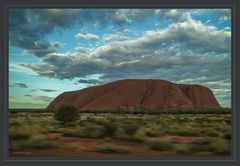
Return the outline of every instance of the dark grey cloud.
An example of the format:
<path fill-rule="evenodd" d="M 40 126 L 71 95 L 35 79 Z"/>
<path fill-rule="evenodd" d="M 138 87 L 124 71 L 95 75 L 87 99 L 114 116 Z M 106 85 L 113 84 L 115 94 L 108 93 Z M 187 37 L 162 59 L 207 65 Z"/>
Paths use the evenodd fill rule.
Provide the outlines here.
<path fill-rule="evenodd" d="M 47 89 L 34 89 L 30 91 L 37 91 L 50 92 L 55 92 L 59 90 Z"/>
<path fill-rule="evenodd" d="M 79 23 L 79 19 L 78 18 L 81 13 L 81 9 L 35 9 L 30 11 L 33 13 L 32 21 L 36 21 L 38 23 L 38 27 L 45 33 L 48 33 L 53 31 L 55 27 L 60 27 L 67 28 L 72 27 L 73 24 L 75 24 Z"/>
<path fill-rule="evenodd" d="M 44 102 L 49 103 L 54 99 L 54 97 L 44 96 L 35 96 L 33 97 L 37 100 L 40 100 Z"/>
<path fill-rule="evenodd" d="M 100 84 L 98 83 L 102 82 L 97 79 L 80 79 L 79 78 L 78 83 L 91 84 Z M 77 83 L 76 82 L 76 84 L 77 84 Z"/>
<path fill-rule="evenodd" d="M 59 43 L 50 42 L 45 40 L 44 37 L 47 34 L 53 31 L 55 27 L 59 27 L 66 28 L 71 27 L 73 23 L 77 20 L 79 9 L 36 9 L 32 10 L 28 9 L 11 9 L 9 12 L 9 37 L 10 45 L 23 49 L 25 52 L 33 54 L 38 57 L 42 57 L 50 53 L 54 52 L 60 47 Z"/>
<path fill-rule="evenodd" d="M 13 87 L 24 88 L 28 88 L 27 84 L 23 83 L 15 82 L 12 83 L 11 84 L 10 82 L 9 87 Z"/>
<path fill-rule="evenodd" d="M 37 101 L 42 101 L 48 103 L 50 103 L 54 98 L 55 97 L 43 96 L 37 96 L 29 94 L 25 94 L 24 96 L 29 97 L 32 99 L 36 100 Z"/>
<path fill-rule="evenodd" d="M 27 94 L 23 95 L 29 97 L 33 97 L 33 95 Z"/>

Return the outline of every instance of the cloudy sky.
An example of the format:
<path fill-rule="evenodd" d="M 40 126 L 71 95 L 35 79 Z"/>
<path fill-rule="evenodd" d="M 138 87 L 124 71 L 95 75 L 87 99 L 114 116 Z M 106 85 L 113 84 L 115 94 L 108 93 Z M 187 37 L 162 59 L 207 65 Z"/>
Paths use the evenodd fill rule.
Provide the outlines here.
<path fill-rule="evenodd" d="M 207 86 L 212 90 L 222 107 L 230 107 L 231 97 L 231 11 L 227 9 L 10 9 L 9 15 L 9 108 L 44 108 L 58 95 L 64 91 L 77 90 L 87 87 L 122 79 L 163 79 L 178 83 L 192 83 Z"/>

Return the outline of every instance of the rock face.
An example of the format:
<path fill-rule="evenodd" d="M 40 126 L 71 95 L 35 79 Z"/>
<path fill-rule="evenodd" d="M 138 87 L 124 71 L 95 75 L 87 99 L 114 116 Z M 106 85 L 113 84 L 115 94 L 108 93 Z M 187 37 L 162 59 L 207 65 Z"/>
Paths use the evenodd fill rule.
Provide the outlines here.
<path fill-rule="evenodd" d="M 66 92 L 63 93 L 57 97 L 49 104 L 48 109 L 56 109 L 63 104 L 71 104 L 77 107 L 82 110 L 105 110 L 128 109 L 133 109 L 131 108 L 140 109 L 177 109 L 200 108 L 219 108 L 220 106 L 213 94 L 211 90 L 206 87 L 198 85 L 176 84 L 168 81 L 162 80 L 122 80 L 114 82 L 108 83 L 100 86 L 96 86 L 87 88 L 81 90 Z"/>

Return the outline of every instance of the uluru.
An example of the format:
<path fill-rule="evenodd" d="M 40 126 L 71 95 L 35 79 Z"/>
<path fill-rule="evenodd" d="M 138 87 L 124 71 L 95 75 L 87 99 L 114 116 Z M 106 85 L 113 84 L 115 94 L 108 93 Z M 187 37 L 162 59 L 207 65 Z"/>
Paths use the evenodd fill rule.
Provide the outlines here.
<path fill-rule="evenodd" d="M 49 104 L 48 109 L 55 109 L 59 108 L 62 104 L 71 104 L 75 106 L 81 110 L 107 110 L 130 109 L 148 109 L 152 110 L 159 109 L 183 109 L 206 108 L 220 108 L 220 106 L 214 95 L 210 89 L 206 87 L 200 85 L 194 84 L 177 84 L 169 81 L 163 80 L 121 80 L 98 86 L 94 86 L 90 87 L 80 90 L 65 92 L 56 97 L 53 101 Z"/>

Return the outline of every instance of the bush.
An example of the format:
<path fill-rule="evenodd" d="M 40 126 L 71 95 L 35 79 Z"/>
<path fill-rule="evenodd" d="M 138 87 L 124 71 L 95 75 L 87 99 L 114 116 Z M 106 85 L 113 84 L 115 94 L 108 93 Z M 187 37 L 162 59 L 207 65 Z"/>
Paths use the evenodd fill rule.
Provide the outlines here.
<path fill-rule="evenodd" d="M 79 135 L 79 131 L 75 129 L 67 129 L 69 130 L 65 130 L 62 135 L 66 137 L 78 137 Z"/>
<path fill-rule="evenodd" d="M 229 142 L 226 142 L 228 141 L 223 139 L 217 138 L 215 139 L 211 139 L 213 140 L 205 144 L 201 143 L 202 144 L 194 144 L 192 148 L 193 148 L 194 151 L 201 151 L 208 152 L 212 152 L 218 155 L 227 155 L 231 153 L 231 147 Z"/>
<path fill-rule="evenodd" d="M 215 139 L 210 137 L 202 137 L 204 138 L 199 138 L 194 141 L 193 143 L 197 145 L 208 145 L 215 141 Z"/>
<path fill-rule="evenodd" d="M 102 144 L 104 145 L 99 145 L 101 146 L 97 147 L 97 152 L 108 153 L 128 153 L 129 151 L 129 149 L 127 147 L 119 146 L 111 144 Z"/>
<path fill-rule="evenodd" d="M 15 127 L 21 126 L 21 123 L 20 123 L 16 121 L 11 121 L 13 122 L 10 122 L 9 126 L 15 126 L 13 127 L 17 126 Z"/>
<path fill-rule="evenodd" d="M 215 137 L 219 136 L 219 133 L 214 129 L 210 129 L 212 128 L 205 130 L 204 133 L 205 136 Z"/>
<path fill-rule="evenodd" d="M 135 134 L 135 133 L 140 126 L 138 126 L 140 125 L 136 123 L 131 121 L 126 121 L 122 126 L 122 127 L 126 133 L 126 134 L 131 135 Z"/>
<path fill-rule="evenodd" d="M 23 133 L 21 133 L 18 132 L 14 133 L 10 133 L 9 135 L 9 139 L 12 140 L 25 140 L 30 139 L 31 135 L 28 133 L 21 132 Z"/>
<path fill-rule="evenodd" d="M 64 124 L 71 122 L 72 122 L 72 123 L 77 121 L 79 118 L 79 112 L 77 108 L 72 105 L 63 105 L 55 112 L 54 116 L 54 120 L 55 119 L 59 121 Z"/>
<path fill-rule="evenodd" d="M 156 141 L 152 143 L 150 147 L 152 150 L 163 151 L 172 151 L 170 150 L 174 149 L 174 145 L 169 141 Z"/>
<path fill-rule="evenodd" d="M 104 126 L 105 130 L 105 134 L 104 135 L 108 137 L 114 137 L 118 127 L 118 125 L 115 120 L 111 118 L 111 119 L 102 118 L 96 119 L 98 118 L 90 118 L 89 116 L 87 120 L 82 120 L 77 124 L 82 127 L 83 126 L 88 127 L 93 125 Z"/>
<path fill-rule="evenodd" d="M 42 136 L 34 136 L 29 142 L 23 145 L 23 147 L 27 148 L 42 149 L 46 149 L 53 148 L 57 147 L 55 144 L 44 140 Z"/>
<path fill-rule="evenodd" d="M 224 139 L 231 140 L 231 132 L 228 132 L 224 134 L 223 137 Z"/>
<path fill-rule="evenodd" d="M 80 128 L 78 135 L 78 137 L 93 138 L 101 138 L 105 136 L 106 131 L 104 126 L 92 123 L 90 123 L 82 128 Z"/>
<path fill-rule="evenodd" d="M 126 135 L 121 135 L 116 138 L 119 140 L 131 142 L 135 142 L 139 143 L 144 142 L 144 139 L 141 137 L 137 135 L 128 135 L 124 134 Z"/>
<path fill-rule="evenodd" d="M 182 154 L 192 154 L 193 150 L 191 144 L 182 144 L 184 145 L 180 145 L 176 150 L 178 152 Z"/>
<path fill-rule="evenodd" d="M 63 136 L 73 137 L 88 138 L 102 138 L 106 135 L 106 131 L 104 126 L 89 122 L 90 123 L 87 123 L 82 127 L 75 129 L 68 129 L 63 132 Z"/>
<path fill-rule="evenodd" d="M 231 153 L 231 147 L 229 143 L 222 139 L 219 139 L 215 141 L 210 145 L 209 150 L 215 153 L 215 154 L 222 155 L 226 155 Z"/>
<path fill-rule="evenodd" d="M 199 132 L 199 131 L 191 129 L 177 129 L 179 130 L 175 130 L 171 131 L 170 129 L 169 133 L 170 135 L 185 136 L 198 136 L 202 134 Z"/>

